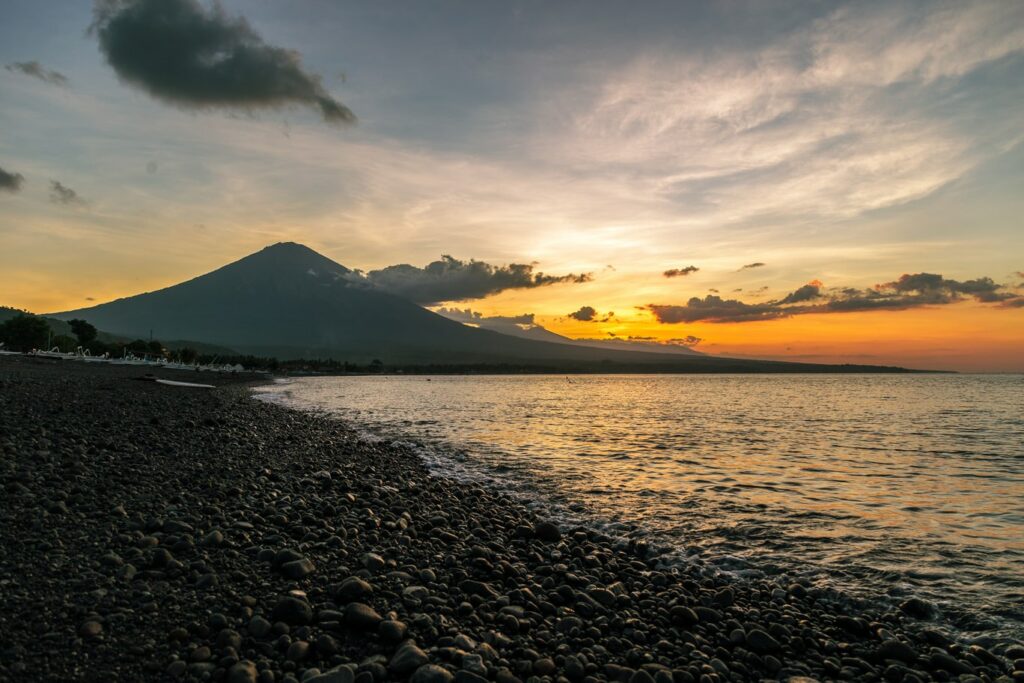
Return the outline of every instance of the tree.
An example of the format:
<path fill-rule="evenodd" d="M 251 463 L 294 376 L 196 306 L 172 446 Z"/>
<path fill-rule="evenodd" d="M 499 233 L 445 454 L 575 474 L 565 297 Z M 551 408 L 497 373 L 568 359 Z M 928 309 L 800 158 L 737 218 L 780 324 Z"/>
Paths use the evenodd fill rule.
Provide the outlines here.
<path fill-rule="evenodd" d="M 33 315 L 21 313 L 0 324 L 0 341 L 4 342 L 6 348 L 17 351 L 27 351 L 43 348 L 47 343 L 50 331 L 49 326 L 45 320 Z"/>
<path fill-rule="evenodd" d="M 148 344 L 148 352 L 158 356 L 162 356 L 164 352 L 163 345 L 159 341 L 155 340 L 151 340 Z"/>
<path fill-rule="evenodd" d="M 86 346 L 97 338 L 97 329 L 92 325 L 86 321 L 81 319 L 73 319 L 68 322 L 72 332 L 77 338 L 80 345 Z"/>
<path fill-rule="evenodd" d="M 125 345 L 126 350 L 134 354 L 146 354 L 149 350 L 149 344 L 145 340 L 137 339 Z"/>
<path fill-rule="evenodd" d="M 54 337 L 50 343 L 52 346 L 56 346 L 61 352 L 66 353 L 74 351 L 79 344 L 75 338 L 68 335 L 59 335 Z"/>
<path fill-rule="evenodd" d="M 383 371 L 383 364 L 381 360 L 377 359 L 373 359 L 369 365 L 369 371 L 372 373 L 379 373 Z"/>
<path fill-rule="evenodd" d="M 187 364 L 191 364 L 195 362 L 198 356 L 197 352 L 194 348 L 185 347 L 178 350 L 180 362 Z"/>

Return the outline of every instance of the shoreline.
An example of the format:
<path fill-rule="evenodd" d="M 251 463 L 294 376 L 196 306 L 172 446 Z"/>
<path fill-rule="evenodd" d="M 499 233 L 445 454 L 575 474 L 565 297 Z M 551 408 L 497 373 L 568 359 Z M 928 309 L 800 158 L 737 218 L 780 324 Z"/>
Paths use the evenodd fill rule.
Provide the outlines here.
<path fill-rule="evenodd" d="M 456 683 L 593 683 L 606 680 L 633 683 L 745 680 L 1024 680 L 1021 645 L 968 646 L 952 642 L 926 618 L 927 607 L 910 601 L 902 610 L 855 609 L 798 583 L 782 587 L 766 579 L 738 581 L 682 567 L 665 567 L 645 543 L 622 544 L 586 528 L 559 528 L 509 496 L 482 486 L 431 476 L 422 460 L 408 452 L 366 442 L 345 422 L 259 401 L 248 390 L 268 378 L 202 376 L 215 389 L 196 389 L 133 381 L 140 368 L 72 366 L 0 357 L 0 446 L 5 503 L 0 510 L 0 679 L 289 681 Z M 161 377 L 187 380 L 193 373 L 146 369 Z"/>

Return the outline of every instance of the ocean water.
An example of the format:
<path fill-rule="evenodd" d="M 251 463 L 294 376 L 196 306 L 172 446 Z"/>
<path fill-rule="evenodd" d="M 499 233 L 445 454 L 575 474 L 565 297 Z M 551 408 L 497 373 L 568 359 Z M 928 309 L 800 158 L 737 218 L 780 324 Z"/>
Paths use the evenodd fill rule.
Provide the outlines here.
<path fill-rule="evenodd" d="M 364 429 L 368 437 L 400 442 L 418 451 L 438 474 L 493 483 L 556 515 L 624 537 L 643 536 L 681 562 L 695 562 L 740 575 L 802 580 L 862 597 L 897 602 L 915 595 L 938 606 L 939 620 L 967 637 L 1024 638 L 1024 377 L 1017 375 L 840 375 L 618 376 L 364 376 L 296 379 L 256 390 L 263 397 L 300 409 L 329 412 Z"/>

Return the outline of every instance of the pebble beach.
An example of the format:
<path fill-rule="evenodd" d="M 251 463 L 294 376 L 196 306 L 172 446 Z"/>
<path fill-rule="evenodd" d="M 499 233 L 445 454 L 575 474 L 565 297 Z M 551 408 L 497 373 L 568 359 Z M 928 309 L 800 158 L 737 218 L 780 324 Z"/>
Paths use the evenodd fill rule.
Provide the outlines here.
<path fill-rule="evenodd" d="M 921 600 L 888 607 L 835 595 L 801 583 L 739 579 L 668 561 L 653 547 L 540 516 L 521 502 L 490 488 L 431 475 L 415 453 L 397 446 L 368 441 L 342 420 L 294 411 L 251 398 L 252 376 L 197 373 L 5 356 L 0 364 L 0 681 L 187 681 L 349 683 L 599 683 L 677 683 L 729 681 L 1024 681 L 1024 644 L 1012 642 L 957 642 Z M 213 389 L 158 384 L 144 374 L 166 379 L 210 383 Z"/>

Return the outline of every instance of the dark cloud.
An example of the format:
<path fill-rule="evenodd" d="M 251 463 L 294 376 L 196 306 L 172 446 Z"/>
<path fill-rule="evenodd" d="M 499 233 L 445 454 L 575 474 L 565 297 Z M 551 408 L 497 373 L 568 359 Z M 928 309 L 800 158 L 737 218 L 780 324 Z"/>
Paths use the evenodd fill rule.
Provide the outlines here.
<path fill-rule="evenodd" d="M 918 273 L 903 275 L 896 280 L 865 289 L 845 287 L 825 291 L 823 284 L 816 280 L 801 287 L 782 298 L 761 303 L 751 303 L 709 295 L 703 298 L 693 297 L 684 305 L 664 305 L 652 304 L 647 307 L 661 323 L 690 323 L 700 321 L 715 323 L 763 321 L 815 313 L 831 313 L 874 310 L 903 310 L 922 306 L 950 304 L 970 298 L 982 303 L 998 303 L 1006 307 L 1022 307 L 1024 299 L 987 277 L 963 281 L 948 279 L 936 274 Z"/>
<path fill-rule="evenodd" d="M 208 9 L 197 0 L 97 0 L 93 29 L 98 38 L 100 48 L 108 62 L 122 79 L 167 102 L 189 108 L 225 107 L 252 108 L 300 104 L 318 109 L 325 120 L 334 123 L 349 123 L 355 120 L 354 114 L 325 90 L 319 76 L 306 71 L 297 52 L 267 44 L 243 17 L 229 17 L 218 2 Z"/>
<path fill-rule="evenodd" d="M 506 290 L 535 288 L 560 283 L 581 283 L 591 280 L 590 274 L 553 276 L 534 271 L 534 264 L 513 264 L 498 266 L 475 260 L 463 261 L 444 254 L 441 259 L 421 268 L 406 264 L 395 265 L 366 273 L 356 272 L 349 276 L 350 281 L 384 290 L 425 305 L 446 302 L 483 298 Z"/>
<path fill-rule="evenodd" d="M 603 315 L 599 314 L 592 306 L 583 306 L 575 312 L 568 314 L 567 317 L 582 322 L 610 322 L 614 317 L 614 312 L 609 312 Z"/>
<path fill-rule="evenodd" d="M 779 302 L 781 304 L 789 304 L 805 302 L 821 297 L 821 289 L 823 285 L 820 281 L 815 280 L 805 285 L 790 293 Z"/>
<path fill-rule="evenodd" d="M 624 337 L 627 341 L 638 342 L 644 342 L 648 343 L 672 346 L 679 346 L 689 348 L 695 346 L 704 340 L 693 335 L 679 338 L 661 339 L 651 336 L 631 336 Z"/>
<path fill-rule="evenodd" d="M 746 264 L 741 267 L 740 270 L 751 269 L 763 267 L 767 264 L 766 263 L 760 262 L 753 262 L 755 263 Z"/>
<path fill-rule="evenodd" d="M 583 322 L 594 322 L 597 318 L 597 312 L 592 306 L 584 306 L 572 313 L 568 314 L 568 317 Z"/>
<path fill-rule="evenodd" d="M 466 323 L 477 324 L 483 321 L 521 325 L 535 325 L 535 315 L 531 313 L 514 316 L 483 316 L 482 313 L 468 309 L 448 308 L 442 307 L 433 311 L 439 314 L 450 319 Z"/>
<path fill-rule="evenodd" d="M 24 176 L 19 173 L 6 171 L 5 169 L 0 168 L 0 190 L 11 192 L 18 192 L 21 188 L 24 182 Z"/>
<path fill-rule="evenodd" d="M 734 299 L 723 299 L 717 295 L 708 295 L 703 298 L 693 297 L 684 305 L 662 305 L 652 304 L 648 308 L 661 323 L 687 323 L 699 321 L 716 322 L 746 322 L 784 317 L 788 315 L 772 303 L 758 304 L 750 304 Z"/>
<path fill-rule="evenodd" d="M 67 77 L 57 71 L 46 68 L 37 61 L 30 61 L 28 62 L 15 62 L 5 66 L 5 70 L 24 74 L 54 85 L 63 86 L 67 85 L 69 81 Z"/>
<path fill-rule="evenodd" d="M 84 200 L 72 189 L 55 180 L 51 180 L 51 185 L 50 200 L 55 203 L 69 205 L 83 204 Z"/>
<path fill-rule="evenodd" d="M 699 271 L 699 268 L 692 265 L 679 269 L 672 269 L 664 271 L 663 275 L 667 278 L 683 277 L 693 273 Z"/>

